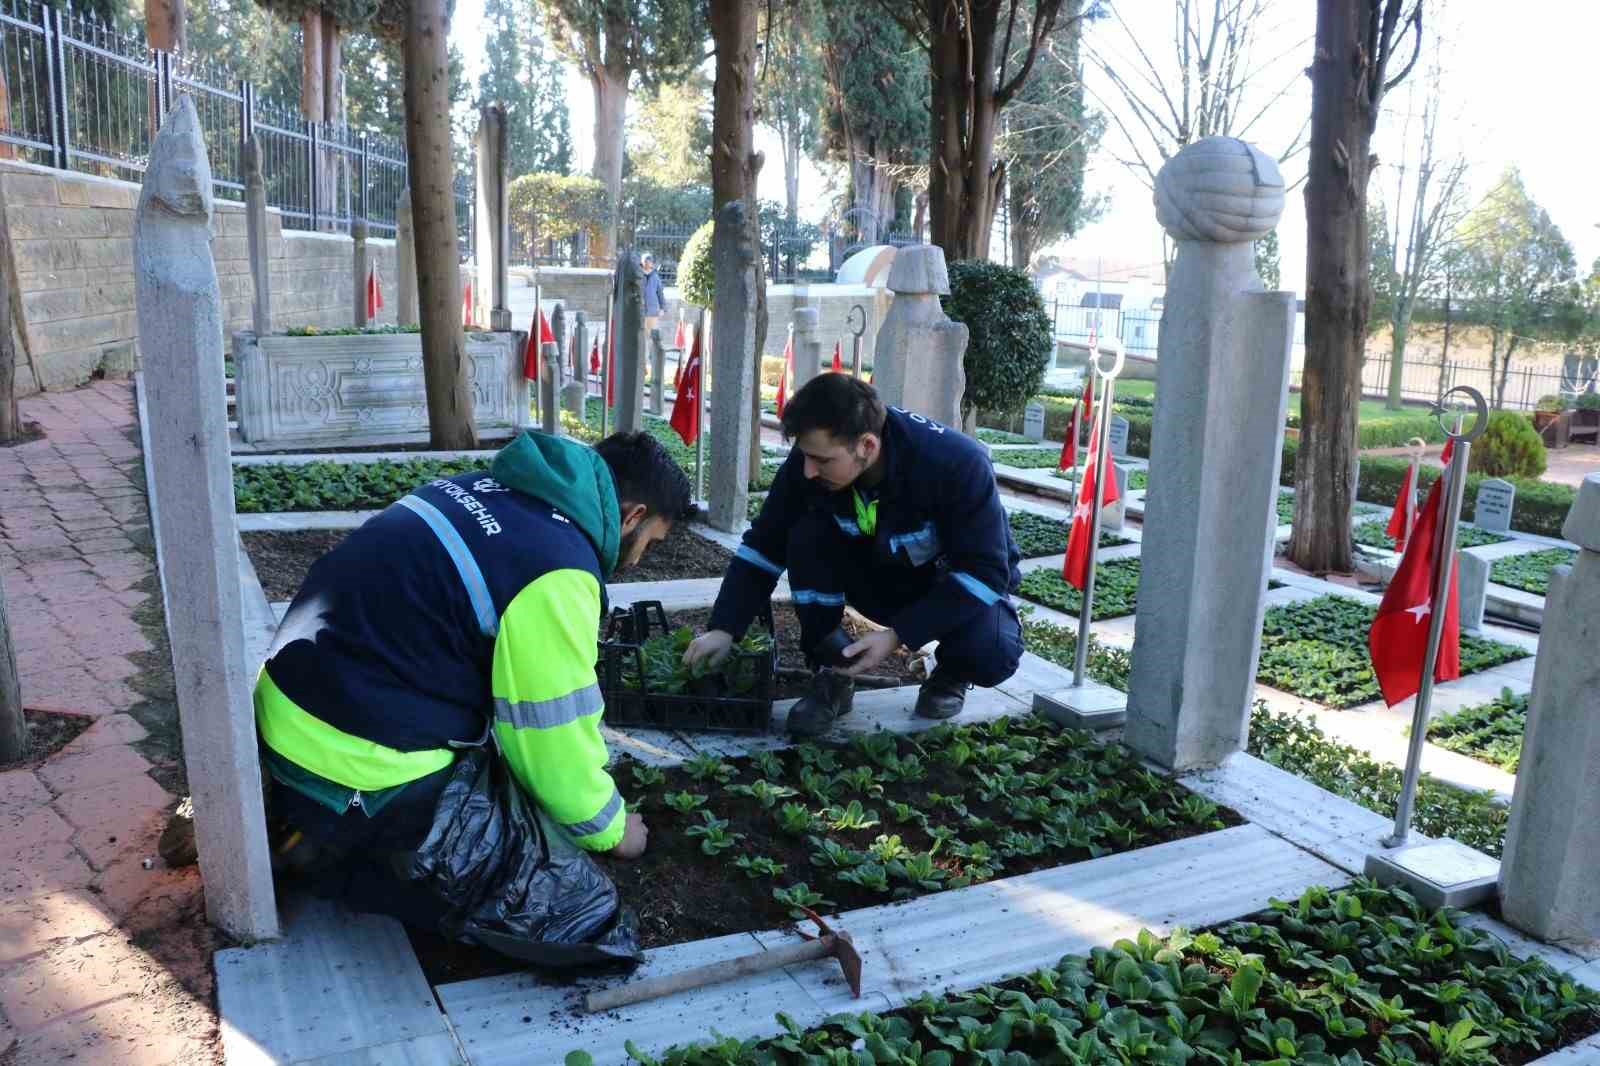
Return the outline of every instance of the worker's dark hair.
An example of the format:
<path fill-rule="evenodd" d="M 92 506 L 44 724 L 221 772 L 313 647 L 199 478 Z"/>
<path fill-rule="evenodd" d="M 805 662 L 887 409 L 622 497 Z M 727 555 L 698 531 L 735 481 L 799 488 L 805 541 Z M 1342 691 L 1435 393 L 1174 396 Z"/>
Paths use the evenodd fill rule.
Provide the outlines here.
<path fill-rule="evenodd" d="M 643 504 L 649 516 L 663 516 L 673 521 L 683 517 L 691 511 L 691 492 L 686 474 L 656 438 L 645 432 L 625 432 L 611 435 L 595 445 L 595 449 L 606 462 L 611 472 L 620 504 Z"/>
<path fill-rule="evenodd" d="M 820 374 L 797 392 L 788 402 L 781 417 L 784 438 L 791 440 L 814 429 L 822 429 L 841 442 L 851 445 L 865 433 L 881 434 L 886 420 L 886 409 L 873 386 L 848 374 L 828 372 Z"/>

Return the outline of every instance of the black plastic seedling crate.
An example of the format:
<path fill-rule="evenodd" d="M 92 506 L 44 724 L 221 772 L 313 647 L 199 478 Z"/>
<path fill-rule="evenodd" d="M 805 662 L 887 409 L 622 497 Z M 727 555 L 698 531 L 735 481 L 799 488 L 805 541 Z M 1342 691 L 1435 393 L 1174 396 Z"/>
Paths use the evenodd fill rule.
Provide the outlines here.
<path fill-rule="evenodd" d="M 671 632 L 661 601 L 642 601 L 629 608 L 613 609 L 599 651 L 598 676 L 605 704 L 604 719 L 607 725 L 723 732 L 760 733 L 770 731 L 777 658 L 776 643 L 769 653 L 732 652 L 728 664 L 733 669 L 749 671 L 753 681 L 749 696 L 723 696 L 721 676 L 708 677 L 699 682 L 703 690 L 674 694 L 636 687 L 624 681 L 629 667 L 641 681 L 646 677 L 641 646 L 654 634 Z M 761 618 L 770 633 L 774 630 L 770 605 Z"/>

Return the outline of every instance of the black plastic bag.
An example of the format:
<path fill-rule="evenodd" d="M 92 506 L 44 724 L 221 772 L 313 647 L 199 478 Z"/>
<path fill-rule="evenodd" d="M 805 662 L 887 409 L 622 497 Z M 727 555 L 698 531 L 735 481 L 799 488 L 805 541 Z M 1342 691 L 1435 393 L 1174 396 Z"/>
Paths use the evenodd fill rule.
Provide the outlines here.
<path fill-rule="evenodd" d="M 441 922 L 441 933 L 453 939 L 481 946 L 542 967 L 561 968 L 631 965 L 641 961 L 636 914 L 621 905 L 615 885 L 595 861 L 547 822 L 541 810 L 531 805 L 493 748 L 479 748 L 464 752 L 437 803 L 431 829 L 419 848 L 395 856 L 396 871 L 402 878 L 422 882 L 451 907 Z"/>

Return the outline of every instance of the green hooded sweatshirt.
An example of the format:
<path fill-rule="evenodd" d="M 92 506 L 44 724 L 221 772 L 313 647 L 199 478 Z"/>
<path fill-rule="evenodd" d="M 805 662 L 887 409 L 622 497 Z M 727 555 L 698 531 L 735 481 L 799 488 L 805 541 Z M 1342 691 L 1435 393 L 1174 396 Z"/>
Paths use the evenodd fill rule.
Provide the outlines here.
<path fill-rule="evenodd" d="M 491 465 L 491 476 L 501 484 L 548 502 L 572 519 L 595 546 L 600 558 L 602 572 L 609 577 L 615 570 L 620 544 L 620 509 L 611 472 L 607 464 L 593 448 L 573 440 L 530 430 L 521 434 L 497 453 Z"/>

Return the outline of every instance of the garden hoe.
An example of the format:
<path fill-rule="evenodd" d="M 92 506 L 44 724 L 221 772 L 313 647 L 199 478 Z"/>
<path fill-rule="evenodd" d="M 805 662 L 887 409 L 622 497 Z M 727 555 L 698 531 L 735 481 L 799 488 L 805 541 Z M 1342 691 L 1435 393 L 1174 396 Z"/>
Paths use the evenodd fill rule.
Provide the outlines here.
<path fill-rule="evenodd" d="M 820 934 L 801 943 L 725 960 L 588 994 L 584 1000 L 585 1011 L 596 1013 L 809 961 L 836 957 L 855 998 L 860 998 L 862 961 L 846 931 L 833 931 L 814 911 L 806 910 L 806 914 L 818 927 Z"/>

